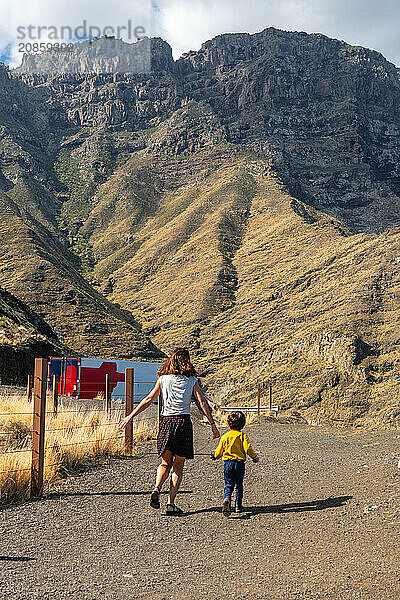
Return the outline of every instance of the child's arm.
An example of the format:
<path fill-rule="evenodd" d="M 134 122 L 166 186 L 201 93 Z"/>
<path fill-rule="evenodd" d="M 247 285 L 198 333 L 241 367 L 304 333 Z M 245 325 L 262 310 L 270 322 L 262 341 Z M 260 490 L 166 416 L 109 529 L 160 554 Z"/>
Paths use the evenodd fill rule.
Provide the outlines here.
<path fill-rule="evenodd" d="M 223 456 L 223 439 L 221 438 L 217 448 L 214 453 L 211 456 L 212 459 L 215 460 Z"/>
<path fill-rule="evenodd" d="M 247 435 L 245 433 L 243 436 L 243 446 L 246 453 L 246 454 L 250 456 L 255 463 L 259 462 L 259 458 L 257 454 L 252 447 L 249 439 Z"/>

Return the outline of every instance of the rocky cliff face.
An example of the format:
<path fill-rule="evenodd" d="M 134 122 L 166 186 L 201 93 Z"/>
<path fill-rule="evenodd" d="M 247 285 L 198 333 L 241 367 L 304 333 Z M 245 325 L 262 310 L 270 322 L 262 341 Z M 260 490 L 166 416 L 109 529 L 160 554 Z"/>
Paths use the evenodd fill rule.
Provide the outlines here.
<path fill-rule="evenodd" d="M 225 126 L 228 141 L 246 146 L 271 159 L 276 170 L 294 195 L 312 205 L 331 211 L 340 216 L 353 231 L 379 231 L 399 221 L 399 165 L 398 161 L 400 93 L 398 70 L 377 53 L 318 35 L 289 33 L 268 29 L 257 35 L 224 35 L 204 44 L 199 53 L 192 53 L 178 61 L 187 76 L 198 81 L 207 79 L 207 85 L 195 87 L 194 97 L 204 99 L 204 95 Z M 380 211 L 380 223 L 376 222 L 376 210 Z"/>
<path fill-rule="evenodd" d="M 103 74 L 108 73 L 148 73 L 173 68 L 173 61 L 171 48 L 168 44 L 159 38 L 145 38 L 132 44 L 126 43 L 121 39 L 106 37 L 96 38 L 92 41 L 85 41 L 73 44 L 67 44 L 63 50 L 52 50 L 37 54 L 24 54 L 21 65 L 15 71 L 21 73 L 29 73 L 59 75 L 89 73 Z"/>
<path fill-rule="evenodd" d="M 397 421 L 394 395 L 399 377 L 396 332 L 400 315 L 397 304 L 400 206 L 400 72 L 379 53 L 315 34 L 285 32 L 270 28 L 258 34 L 229 34 L 216 37 L 174 63 L 168 45 L 160 40 L 152 42 L 152 71 L 138 74 L 129 62 L 139 47 L 108 63 L 120 72 L 106 73 L 99 58 L 102 41 L 77 47 L 74 68 L 83 72 L 94 59 L 94 72 L 68 73 L 62 57 L 51 73 L 49 56 L 24 59 L 24 73 L 0 72 L 0 90 L 6 105 L 0 112 L 2 154 L 0 164 L 4 231 L 0 281 L 41 312 L 65 342 L 86 352 L 128 355 L 131 345 L 148 356 L 157 354 L 149 339 L 165 352 L 178 343 L 190 345 L 211 389 L 229 398 L 253 401 L 256 377 L 274 377 L 277 399 L 283 406 L 300 406 L 311 419 L 339 422 L 381 418 L 389 425 Z M 20 243 L 12 237 L 16 228 L 22 230 Z M 128 326 L 129 336 L 121 331 L 121 321 Z M 22 252 L 25 268 L 17 267 Z M 35 290 L 36 281 L 47 297 Z"/>
<path fill-rule="evenodd" d="M 243 145 L 273 160 L 274 166 L 294 194 L 309 203 L 337 213 L 354 231 L 376 231 L 396 223 L 398 218 L 399 168 L 398 164 L 400 87 L 398 70 L 379 53 L 331 39 L 319 34 L 289 33 L 269 28 L 259 34 L 226 34 L 205 43 L 199 51 L 189 53 L 173 63 L 168 45 L 158 40 L 155 46 L 152 72 L 147 76 L 130 74 L 128 67 L 121 68 L 116 75 L 100 78 L 89 74 L 69 80 L 64 76 L 46 79 L 52 91 L 64 103 L 69 121 L 77 125 L 110 126 L 131 130 L 147 128 L 164 121 L 193 99 L 213 114 L 212 124 L 200 124 L 203 132 L 219 131 L 218 137 L 235 144 Z M 169 142 L 172 153 L 181 153 L 191 149 L 179 131 L 177 142 L 172 135 Z M 136 45 L 125 44 L 120 56 L 129 57 Z M 40 56 L 34 60 L 46 72 L 47 59 Z M 382 217 L 378 224 L 374 216 L 378 205 Z M 90 57 L 84 43 L 78 53 Z M 28 59 L 23 71 L 31 72 Z"/>

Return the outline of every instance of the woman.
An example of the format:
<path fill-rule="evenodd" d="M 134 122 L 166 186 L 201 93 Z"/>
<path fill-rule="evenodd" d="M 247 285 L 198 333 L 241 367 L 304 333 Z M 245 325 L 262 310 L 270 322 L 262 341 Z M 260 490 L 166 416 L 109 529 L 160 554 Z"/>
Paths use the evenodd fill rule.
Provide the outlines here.
<path fill-rule="evenodd" d="M 159 397 L 162 402 L 162 418 L 157 440 L 157 451 L 162 460 L 157 470 L 155 486 L 151 495 L 150 506 L 156 509 L 160 508 L 160 501 L 159 497 L 163 484 L 171 473 L 169 496 L 166 511 L 166 515 L 177 515 L 182 514 L 182 510 L 175 505 L 175 499 L 182 480 L 185 459 L 194 459 L 193 438 L 193 431 L 190 412 L 192 394 L 211 425 L 214 439 L 221 436 L 212 417 L 211 410 L 198 382 L 195 369 L 191 362 L 189 353 L 186 348 L 179 348 L 174 350 L 169 358 L 158 371 L 159 378 L 154 388 L 138 405 L 133 411 L 120 422 L 119 426 L 122 430 L 131 419 L 146 409 Z"/>

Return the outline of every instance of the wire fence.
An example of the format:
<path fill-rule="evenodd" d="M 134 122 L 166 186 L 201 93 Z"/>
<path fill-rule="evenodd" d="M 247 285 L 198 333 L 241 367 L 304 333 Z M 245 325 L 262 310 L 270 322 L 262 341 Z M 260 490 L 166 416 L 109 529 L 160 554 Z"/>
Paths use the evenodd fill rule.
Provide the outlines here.
<path fill-rule="evenodd" d="M 30 467 L 26 467 L 28 468 L 9 469 L 1 471 L 0 470 L 0 474 L 4 474 L 4 473 L 8 474 L 10 473 L 17 472 L 22 471 L 20 472 L 27 471 L 32 471 L 32 468 Z M 54 466 L 60 466 L 60 463 L 56 462 L 58 463 L 54 463 L 46 464 L 45 463 L 44 468 L 46 468 Z"/>
<path fill-rule="evenodd" d="M 14 434 L 13 430 L 9 430 L 11 431 L 0 432 L 0 435 L 11 436 Z M 24 428 L 25 437 L 33 433 L 33 430 L 25 430 Z"/>
<path fill-rule="evenodd" d="M 134 385 L 155 385 L 157 382 L 157 380 L 152 380 L 150 381 L 140 381 L 134 382 Z M 62 381 L 68 382 L 72 382 L 75 384 L 77 381 L 76 377 L 70 377 L 66 376 L 68 377 L 62 377 L 62 379 L 58 379 L 58 384 Z M 100 385 L 99 382 L 85 382 L 85 387 L 89 385 L 96 386 L 102 385 L 104 384 L 103 380 Z M 112 378 L 112 374 L 111 373 L 110 379 L 110 383 L 115 384 L 120 383 L 124 383 L 124 381 L 117 380 Z M 49 382 L 51 382 L 53 378 L 49 377 Z M 55 376 L 59 377 L 58 375 Z"/>
<path fill-rule="evenodd" d="M 45 447 L 46 449 L 50 448 L 52 449 L 56 449 L 66 447 L 88 444 L 100 444 L 106 441 L 109 441 L 115 439 L 123 440 L 123 436 L 110 436 L 112 437 L 104 438 L 96 438 L 91 440 L 87 440 L 78 442 L 74 442 L 65 444 L 60 444 L 56 441 L 52 446 L 51 444 Z"/>
<path fill-rule="evenodd" d="M 115 421 L 113 422 L 109 422 L 101 424 L 95 424 L 97 423 L 87 425 L 75 426 L 71 426 L 67 425 L 60 428 L 46 429 L 46 433 L 58 431 L 66 431 L 78 429 L 84 429 L 89 428 L 96 429 L 102 427 L 109 427 L 114 425 L 118 425 L 121 421 Z M 153 418 L 142 418 L 135 422 L 136 426 L 143 422 L 147 422 L 156 420 Z"/>
<path fill-rule="evenodd" d="M 0 452 L 0 456 L 6 459 L 31 453 L 30 466 L 26 466 L 26 458 L 21 466 L 10 464 L 11 468 L 0 470 L 0 474 L 12 475 L 19 472 L 31 472 L 31 496 L 38 496 L 42 495 L 44 470 L 51 466 L 63 468 L 62 460 L 56 463 L 46 464 L 46 450 L 56 452 L 65 448 L 91 446 L 93 453 L 112 441 L 122 442 L 118 449 L 132 450 L 134 446 L 134 433 L 143 434 L 142 424 L 146 427 L 153 422 L 154 427 L 148 426 L 148 432 L 154 430 L 157 417 L 139 417 L 134 424 L 130 422 L 124 431 L 120 431 L 114 435 L 110 435 L 120 422 L 119 418 L 131 412 L 133 408 L 147 394 L 135 391 L 143 385 L 154 385 L 155 382 L 135 382 L 132 371 L 129 378 L 127 373 L 123 392 L 116 395 L 119 401 L 124 400 L 125 406 L 116 407 L 110 404 L 115 400 L 110 395 L 117 382 L 107 375 L 103 384 L 98 382 L 85 387 L 85 394 L 105 392 L 106 398 L 101 397 L 94 400 L 106 400 L 104 407 L 100 408 L 95 405 L 71 406 L 63 402 L 58 406 L 58 391 L 70 386 L 72 379 L 64 378 L 62 387 L 56 379 L 48 378 L 48 363 L 46 359 L 35 359 L 35 375 L 28 380 L 27 399 L 32 402 L 32 409 L 29 413 L 24 410 L 0 413 L 0 417 L 11 418 L 18 423 L 18 417 L 32 417 L 32 428 L 23 431 L 24 437 L 20 437 L 17 442 L 13 428 L 0 431 L 3 440 L 2 445 L 8 444 L 7 448 Z M 49 392 L 53 392 L 54 408 L 46 408 Z M 80 435 L 79 431 L 88 431 L 90 439 L 79 439 Z M 90 415 L 94 417 L 93 423 L 83 421 Z M 68 394 L 68 401 L 79 400 Z M 63 416 L 68 417 L 68 422 L 63 423 Z M 48 426 L 45 425 L 46 418 L 50 418 Z M 68 436 L 77 436 L 69 442 Z M 45 438 L 56 435 L 54 440 Z M 9 447 L 11 441 L 17 447 Z M 83 422 L 78 422 L 82 418 Z"/>
<path fill-rule="evenodd" d="M 18 453 L 25 452 L 30 452 L 31 450 L 32 449 L 28 447 L 26 448 L 19 448 L 15 449 L 7 450 L 3 452 L 0 452 L 0 455 L 6 455 Z"/>
<path fill-rule="evenodd" d="M 123 408 L 118 408 L 112 409 L 112 408 L 108 410 L 104 409 L 79 409 L 71 410 L 67 409 L 67 410 L 62 409 L 62 414 L 68 414 L 75 413 L 79 415 L 86 414 L 104 413 L 121 412 Z M 54 411 L 48 411 L 47 410 L 46 415 L 54 415 Z"/>
<path fill-rule="evenodd" d="M 0 471 L 1 474 L 6 474 L 13 473 L 21 471 L 21 472 L 26 471 L 31 471 L 31 467 L 26 467 L 28 468 L 9 469 Z"/>
<path fill-rule="evenodd" d="M 5 413 L 0 413 L 0 416 L 7 416 L 5 417 L 12 416 L 20 416 L 25 415 L 31 416 L 32 414 L 32 412 L 7 412 Z"/>

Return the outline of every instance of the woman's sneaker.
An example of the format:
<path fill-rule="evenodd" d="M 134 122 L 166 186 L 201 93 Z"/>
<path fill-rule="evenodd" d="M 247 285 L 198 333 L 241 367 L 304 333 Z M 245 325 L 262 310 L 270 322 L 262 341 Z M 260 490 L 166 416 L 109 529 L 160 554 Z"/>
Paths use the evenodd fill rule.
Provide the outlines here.
<path fill-rule="evenodd" d="M 160 507 L 159 491 L 156 488 L 152 493 L 150 499 L 150 506 L 155 509 L 159 509 Z"/>
<path fill-rule="evenodd" d="M 243 506 L 238 506 L 236 505 L 235 509 L 235 513 L 239 513 L 243 512 Z"/>
<path fill-rule="evenodd" d="M 224 516 L 229 517 L 231 513 L 231 502 L 229 498 L 225 498 L 223 504 L 222 512 Z"/>

